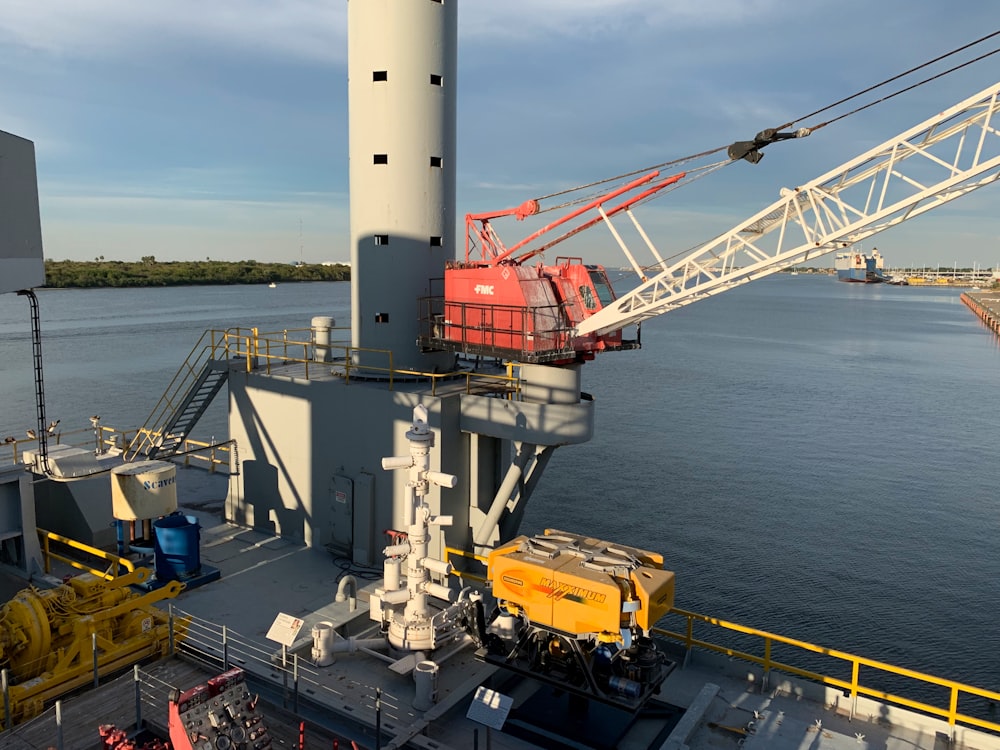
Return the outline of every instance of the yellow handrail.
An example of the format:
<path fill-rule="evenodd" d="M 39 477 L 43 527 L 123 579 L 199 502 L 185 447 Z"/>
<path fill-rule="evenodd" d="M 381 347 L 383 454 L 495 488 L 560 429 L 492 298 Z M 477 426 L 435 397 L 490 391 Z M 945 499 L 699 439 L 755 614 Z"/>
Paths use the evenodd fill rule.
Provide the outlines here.
<path fill-rule="evenodd" d="M 994 703 L 1000 702 L 1000 693 L 880 661 L 821 646 L 728 621 L 680 609 L 672 609 L 665 617 L 680 617 L 685 619 L 684 632 L 676 632 L 662 628 L 653 628 L 653 633 L 682 644 L 688 652 L 699 648 L 763 666 L 765 686 L 772 670 L 778 671 L 849 691 L 852 718 L 857 711 L 857 696 L 869 696 L 880 701 L 910 708 L 945 719 L 952 728 L 958 723 L 1000 733 L 1000 723 L 979 718 L 959 711 L 958 704 L 961 696 L 978 696 Z M 946 688 L 949 692 L 948 708 L 944 708 L 863 685 L 860 676 L 862 666 L 889 674 L 914 680 L 919 683 Z M 850 666 L 851 680 L 844 680 L 775 660 L 772 655 L 772 647 L 777 643 L 834 658 Z M 763 641 L 763 656 L 739 650 L 693 637 L 695 622 L 759 638 Z M 486 557 L 459 548 L 445 547 L 445 561 L 453 555 L 478 561 L 485 566 L 488 561 Z M 489 583 L 485 577 L 463 571 L 452 571 L 452 575 Z"/>
<path fill-rule="evenodd" d="M 485 566 L 488 560 L 483 556 L 457 548 L 449 547 L 445 547 L 445 554 L 444 558 L 446 562 L 450 562 L 450 556 L 454 555 L 478 561 Z M 483 583 L 488 580 L 485 576 L 466 571 L 461 571 L 452 569 L 452 574 L 461 579 L 466 578 Z"/>
<path fill-rule="evenodd" d="M 869 696 L 879 700 L 918 710 L 947 720 L 949 726 L 955 726 L 958 722 L 1000 733 L 1000 723 L 984 720 L 958 711 L 958 702 L 960 695 L 978 696 L 994 702 L 1000 701 L 1000 693 L 879 661 L 824 647 L 739 624 L 674 608 L 667 616 L 679 616 L 686 619 L 685 633 L 679 633 L 659 628 L 653 628 L 656 634 L 683 643 L 688 650 L 697 647 L 748 661 L 763 666 L 766 679 L 772 669 L 850 691 L 852 717 L 858 696 Z M 915 680 L 923 684 L 939 686 L 950 690 L 949 708 L 943 708 L 862 685 L 860 681 L 860 667 L 866 667 L 890 674 Z M 770 654 L 774 643 L 780 643 L 802 650 L 824 655 L 849 664 L 851 668 L 851 680 L 845 680 L 775 661 Z M 763 639 L 765 655 L 759 656 L 694 638 L 693 629 L 695 621 Z"/>
<path fill-rule="evenodd" d="M 39 527 L 36 529 L 42 543 L 42 551 L 44 562 L 44 569 L 46 574 L 51 573 L 51 559 L 55 559 L 78 569 L 86 571 L 106 580 L 111 580 L 118 577 L 118 571 L 121 567 L 133 574 L 136 569 L 134 563 L 128 559 Z M 109 561 L 113 564 L 106 571 L 98 570 L 78 561 L 51 551 L 50 546 L 50 541 L 57 542 L 95 557 Z"/>

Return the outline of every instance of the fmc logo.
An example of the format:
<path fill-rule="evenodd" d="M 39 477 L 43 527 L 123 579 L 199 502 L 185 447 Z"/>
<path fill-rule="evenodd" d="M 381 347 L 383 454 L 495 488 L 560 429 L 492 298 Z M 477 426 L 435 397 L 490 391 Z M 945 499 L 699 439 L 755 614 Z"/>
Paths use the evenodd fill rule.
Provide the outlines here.
<path fill-rule="evenodd" d="M 476 294 L 487 295 L 494 296 L 494 285 L 477 284 L 474 289 Z"/>

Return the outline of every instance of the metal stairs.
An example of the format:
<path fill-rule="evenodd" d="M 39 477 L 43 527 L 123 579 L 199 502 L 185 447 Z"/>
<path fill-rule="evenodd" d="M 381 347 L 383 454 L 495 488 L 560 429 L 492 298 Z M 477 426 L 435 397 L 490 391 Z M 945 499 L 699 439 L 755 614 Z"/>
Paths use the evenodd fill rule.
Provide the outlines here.
<path fill-rule="evenodd" d="M 225 347 L 206 339 L 212 332 L 206 331 L 177 373 L 146 422 L 125 450 L 123 457 L 126 462 L 141 459 L 163 459 L 175 455 L 182 447 L 186 439 L 228 379 L 230 364 L 225 353 Z"/>

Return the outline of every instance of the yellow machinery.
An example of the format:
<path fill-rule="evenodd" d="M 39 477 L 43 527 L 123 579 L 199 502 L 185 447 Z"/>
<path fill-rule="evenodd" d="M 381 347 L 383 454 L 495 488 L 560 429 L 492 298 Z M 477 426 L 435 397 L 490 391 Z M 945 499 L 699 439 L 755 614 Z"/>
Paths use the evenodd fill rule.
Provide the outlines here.
<path fill-rule="evenodd" d="M 671 668 L 650 636 L 650 628 L 672 608 L 674 597 L 674 573 L 663 569 L 663 555 L 561 531 L 547 530 L 541 536 L 517 538 L 489 554 L 488 575 L 499 608 L 479 657 L 525 675 L 548 681 L 579 694 L 635 711 L 656 691 Z"/>
<path fill-rule="evenodd" d="M 62 585 L 49 590 L 23 589 L 0 609 L 0 667 L 7 670 L 10 723 L 1 703 L 0 716 L 4 730 L 43 711 L 45 703 L 94 680 L 95 656 L 98 675 L 103 676 L 146 658 L 166 656 L 169 646 L 169 625 L 166 613 L 151 606 L 154 602 L 176 596 L 184 586 L 176 581 L 142 595 L 133 591 L 130 586 L 145 582 L 152 573 L 148 569 L 138 568 L 133 572 L 108 581 L 87 572 L 72 578 Z"/>

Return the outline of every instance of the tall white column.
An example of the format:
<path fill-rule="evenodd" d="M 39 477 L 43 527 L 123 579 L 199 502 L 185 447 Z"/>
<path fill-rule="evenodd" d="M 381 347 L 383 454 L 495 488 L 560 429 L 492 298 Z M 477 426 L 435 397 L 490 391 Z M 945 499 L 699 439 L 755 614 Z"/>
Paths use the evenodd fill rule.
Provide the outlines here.
<path fill-rule="evenodd" d="M 391 351 L 395 367 L 428 371 L 450 369 L 455 356 L 444 353 L 421 354 L 416 344 L 419 328 L 418 298 L 441 292 L 445 258 L 455 257 L 455 180 L 457 57 L 457 0 L 350 0 L 348 7 L 349 96 L 352 294 L 352 345 Z M 388 366 L 387 356 L 363 353 L 356 359 L 367 366 Z"/>

